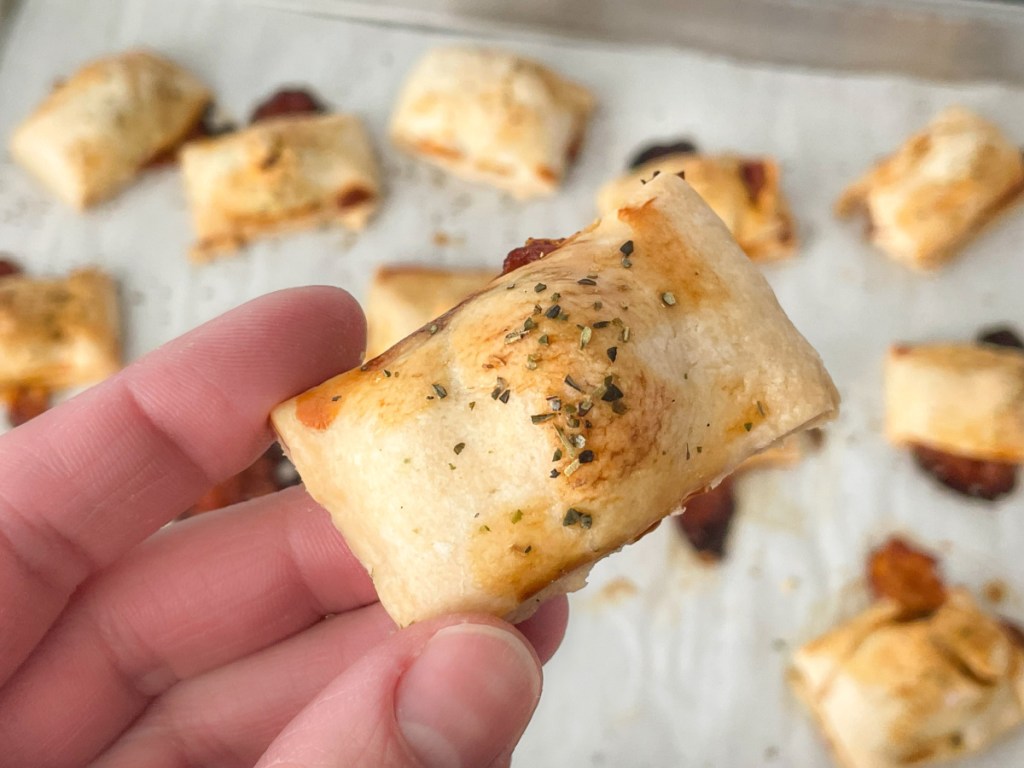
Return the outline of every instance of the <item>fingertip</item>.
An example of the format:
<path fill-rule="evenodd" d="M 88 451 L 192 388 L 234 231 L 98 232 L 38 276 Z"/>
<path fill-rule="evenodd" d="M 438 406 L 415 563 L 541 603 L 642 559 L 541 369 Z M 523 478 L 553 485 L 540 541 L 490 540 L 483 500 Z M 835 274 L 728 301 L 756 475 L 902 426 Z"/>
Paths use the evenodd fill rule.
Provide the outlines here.
<path fill-rule="evenodd" d="M 515 626 L 529 641 L 543 665 L 550 660 L 562 643 L 569 619 L 569 604 L 565 595 L 559 595 L 543 603 L 534 615 Z"/>

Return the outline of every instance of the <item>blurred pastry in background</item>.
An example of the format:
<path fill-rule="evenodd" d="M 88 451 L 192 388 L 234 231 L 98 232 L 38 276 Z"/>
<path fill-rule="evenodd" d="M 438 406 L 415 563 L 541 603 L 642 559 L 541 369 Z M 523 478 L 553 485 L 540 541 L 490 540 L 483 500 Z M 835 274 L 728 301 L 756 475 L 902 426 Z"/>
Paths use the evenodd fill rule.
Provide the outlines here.
<path fill-rule="evenodd" d="M 870 555 L 867 576 L 876 600 L 866 611 L 800 648 L 794 657 L 789 679 L 795 692 L 811 712 L 829 743 L 837 764 L 845 768 L 897 768 L 931 763 L 981 751 L 1024 721 L 1024 650 L 1019 629 L 1004 619 L 983 613 L 966 589 L 945 587 L 935 556 L 893 538 Z"/>
<path fill-rule="evenodd" d="M 250 116 L 249 123 L 252 124 L 287 115 L 310 114 L 326 114 L 329 110 L 322 100 L 308 88 L 296 86 L 289 86 L 278 90 L 262 101 L 254 108 Z"/>
<path fill-rule="evenodd" d="M 375 357 L 434 319 L 440 316 L 483 287 L 498 276 L 496 270 L 479 268 L 475 269 L 434 267 L 411 265 L 389 265 L 377 268 L 372 279 L 365 308 L 368 328 L 367 359 Z"/>
<path fill-rule="evenodd" d="M 701 154 L 690 140 L 680 140 L 671 143 L 651 145 L 640 151 L 632 160 L 627 173 L 605 184 L 598 193 L 597 203 L 601 216 L 616 210 L 635 188 L 661 173 L 683 174 L 685 178 L 724 222 L 743 249 L 752 260 L 762 262 L 784 259 L 794 255 L 798 247 L 793 218 L 780 186 L 780 170 L 772 158 L 731 154 Z"/>
<path fill-rule="evenodd" d="M 1008 139 L 998 127 L 965 108 L 954 106 L 943 111 L 923 129 L 845 190 L 836 204 L 837 215 L 843 217 L 862 212 L 867 218 L 867 238 L 897 261 L 918 269 L 934 269 L 949 261 L 980 227 L 1019 199 L 1024 191 L 1024 157 L 1019 146 Z"/>
<path fill-rule="evenodd" d="M 894 444 L 911 448 L 919 465 L 946 486 L 963 495 L 992 501 L 1015 490 L 1019 465 L 1024 461 L 1024 350 L 1015 345 L 1020 341 L 1009 328 L 986 332 L 977 343 L 894 345 L 889 350 L 885 368 L 886 434 Z"/>
<path fill-rule="evenodd" d="M 680 532 L 702 561 L 709 564 L 716 564 L 725 557 L 728 537 L 737 508 L 735 485 L 737 479 L 754 470 L 789 467 L 798 463 L 810 452 L 816 448 L 820 437 L 820 429 L 813 429 L 789 435 L 761 452 L 749 457 L 731 474 L 715 487 L 692 496 L 683 503 L 684 511 L 672 518 Z M 693 446 L 688 449 L 692 452 L 703 450 L 703 446 Z"/>
<path fill-rule="evenodd" d="M 565 79 L 539 63 L 500 50 L 452 46 L 434 49 L 425 55 L 410 74 L 400 94 L 391 119 L 390 134 L 396 146 L 464 178 L 488 183 L 521 199 L 551 194 L 558 188 L 581 146 L 594 99 L 585 87 Z"/>
<path fill-rule="evenodd" d="M 278 444 L 275 443 L 248 468 L 224 481 L 208 491 L 199 501 L 178 519 L 184 519 L 261 497 L 298 484 L 299 478 L 292 464 L 283 454 Z"/>
<path fill-rule="evenodd" d="M 256 122 L 247 128 L 221 137 L 191 142 L 182 149 L 181 160 L 186 194 L 192 213 L 197 239 L 191 253 L 193 260 L 204 261 L 238 248 L 255 237 L 336 222 L 352 230 L 361 230 L 376 210 L 380 197 L 379 171 L 368 134 L 360 120 L 354 115 L 307 113 L 285 112 L 269 119 L 255 114 Z"/>
<path fill-rule="evenodd" d="M 0 389 L 37 386 L 53 390 L 90 384 L 105 378 L 120 369 L 120 322 L 116 286 L 112 278 L 97 268 L 76 270 L 64 278 L 34 278 L 19 273 L 0 278 Z"/>
<path fill-rule="evenodd" d="M 64 201 L 80 210 L 111 196 L 130 182 L 144 167 L 172 152 L 201 125 L 212 94 L 200 80 L 173 62 L 153 53 L 138 49 L 90 62 L 54 88 L 39 107 L 15 129 L 10 141 L 11 156 Z"/>

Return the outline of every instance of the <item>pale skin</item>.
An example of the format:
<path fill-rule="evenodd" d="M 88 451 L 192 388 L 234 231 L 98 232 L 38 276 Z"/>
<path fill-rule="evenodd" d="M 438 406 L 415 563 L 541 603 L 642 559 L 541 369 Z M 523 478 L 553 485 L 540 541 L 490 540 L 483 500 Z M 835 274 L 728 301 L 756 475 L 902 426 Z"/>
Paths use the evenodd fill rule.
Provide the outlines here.
<path fill-rule="evenodd" d="M 485 615 L 450 616 L 397 630 L 377 601 L 370 581 L 325 513 L 300 487 L 164 527 L 215 483 L 244 469 L 273 440 L 267 417 L 272 406 L 358 363 L 366 334 L 362 314 L 348 293 L 320 286 L 279 292 L 250 303 L 162 347 L 102 384 L 0 438 L 0 761 L 3 765 L 180 768 L 199 766 L 434 768 L 505 767 L 539 699 L 542 663 L 555 652 L 566 626 L 565 599 L 551 601 L 517 628 Z"/>

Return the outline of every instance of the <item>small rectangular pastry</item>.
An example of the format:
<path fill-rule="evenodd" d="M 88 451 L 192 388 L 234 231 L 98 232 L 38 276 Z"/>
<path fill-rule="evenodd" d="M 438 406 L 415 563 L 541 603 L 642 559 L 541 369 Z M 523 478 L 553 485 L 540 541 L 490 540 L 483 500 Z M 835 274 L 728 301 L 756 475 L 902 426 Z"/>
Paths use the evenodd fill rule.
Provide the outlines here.
<path fill-rule="evenodd" d="M 12 156 L 63 200 L 79 210 L 113 195 L 134 178 L 147 163 L 178 146 L 201 121 L 212 96 L 206 86 L 190 73 L 169 60 L 146 51 L 131 51 L 91 62 L 54 88 L 40 106 L 16 128 L 9 144 Z"/>
<path fill-rule="evenodd" d="M 496 278 L 497 269 L 456 269 L 410 265 L 392 265 L 378 268 L 372 279 L 365 308 L 368 330 L 367 358 L 375 357 L 430 321 L 446 312 Z"/>
<path fill-rule="evenodd" d="M 396 145 L 461 177 L 489 183 L 521 199 L 550 194 L 559 187 L 566 170 L 579 150 L 595 100 L 583 86 L 565 79 L 538 63 L 500 50 L 460 47 L 443 47 L 428 52 L 410 74 L 400 94 L 392 116 L 390 134 Z"/>
<path fill-rule="evenodd" d="M 62 279 L 40 279 L 19 275 L 4 277 L 0 282 L 0 389 L 27 387 L 43 387 L 51 390 L 93 383 L 115 373 L 120 367 L 120 324 L 115 282 L 98 269 L 82 269 Z"/>
<path fill-rule="evenodd" d="M 693 151 L 669 151 L 665 154 L 649 151 L 643 154 L 648 157 L 624 175 L 605 184 L 599 192 L 597 203 L 601 215 L 611 215 L 637 187 L 661 173 L 675 174 L 683 173 L 685 178 L 724 222 L 739 244 L 751 259 L 757 261 L 775 261 L 793 256 L 798 246 L 792 214 L 781 189 L 779 168 L 772 158 L 721 154 L 698 154 Z"/>
<path fill-rule="evenodd" d="M 379 175 L 370 140 L 361 121 L 351 114 L 310 115 L 300 114 L 259 121 L 248 128 L 222 137 L 188 143 L 180 153 L 185 186 L 198 238 L 191 254 L 195 260 L 207 260 L 222 252 L 234 250 L 256 236 L 328 222 L 338 222 L 350 229 L 361 230 L 378 206 Z"/>
<path fill-rule="evenodd" d="M 975 459 L 1024 463 L 1024 350 L 987 345 L 950 343 L 946 344 L 896 345 L 889 349 L 885 370 L 886 410 L 886 431 L 890 440 L 898 445 L 919 444 Z"/>
<path fill-rule="evenodd" d="M 1024 721 L 1024 653 L 1013 628 L 983 612 L 965 589 L 947 590 L 930 570 L 935 560 L 896 541 L 873 556 L 872 568 L 888 574 L 878 601 L 858 616 L 803 646 L 795 655 L 790 678 L 794 690 L 817 720 L 839 765 L 845 768 L 900 768 L 946 760 L 983 750 Z"/>
<path fill-rule="evenodd" d="M 933 269 L 949 261 L 963 244 L 985 223 L 1018 199 L 1024 189 L 1024 158 L 1020 147 L 1012 143 L 996 126 L 963 107 L 949 107 L 923 129 L 845 190 L 836 205 L 837 216 L 846 216 L 862 211 L 867 215 L 869 240 L 895 260 L 919 269 Z"/>
<path fill-rule="evenodd" d="M 717 483 L 753 453 L 835 415 L 839 397 L 817 354 L 790 323 L 761 274 L 738 247 L 720 220 L 683 179 L 665 174 L 644 187 L 617 212 L 560 241 L 530 241 L 535 260 L 518 258 L 518 267 L 380 356 L 276 407 L 271 420 L 310 493 L 329 510 L 353 552 L 370 572 L 382 604 L 400 626 L 451 612 L 480 611 L 517 620 L 528 616 L 547 597 L 580 588 L 594 562 L 641 537 L 687 497 Z"/>

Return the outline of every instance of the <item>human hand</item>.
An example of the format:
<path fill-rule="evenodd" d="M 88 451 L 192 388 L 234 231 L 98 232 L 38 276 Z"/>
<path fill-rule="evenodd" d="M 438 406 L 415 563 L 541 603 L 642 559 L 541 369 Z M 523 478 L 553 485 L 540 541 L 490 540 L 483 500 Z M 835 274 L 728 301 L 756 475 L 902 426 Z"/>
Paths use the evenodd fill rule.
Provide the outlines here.
<path fill-rule="evenodd" d="M 266 449 L 272 438 L 266 415 L 275 404 L 357 363 L 365 332 L 362 314 L 347 293 L 323 287 L 284 291 L 256 300 L 163 347 L 113 378 L 0 438 L 0 765 L 176 768 L 181 765 L 412 768 L 505 766 L 537 703 L 541 666 L 560 643 L 568 612 L 563 598 L 549 603 L 518 629 L 483 615 L 446 617 L 398 631 L 377 602 L 371 583 L 323 510 L 299 487 L 162 528 L 217 482 L 242 470 Z"/>

